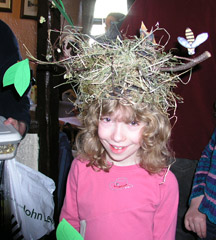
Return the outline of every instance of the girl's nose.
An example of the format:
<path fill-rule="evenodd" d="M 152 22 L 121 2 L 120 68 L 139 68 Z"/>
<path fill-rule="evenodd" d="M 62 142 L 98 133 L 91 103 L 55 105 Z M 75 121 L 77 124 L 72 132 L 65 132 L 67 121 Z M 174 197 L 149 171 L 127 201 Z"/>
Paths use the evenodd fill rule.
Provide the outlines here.
<path fill-rule="evenodd" d="M 125 140 L 126 139 L 126 135 L 125 135 L 123 123 L 119 122 L 116 122 L 114 128 L 113 128 L 111 136 L 112 140 L 114 140 L 116 142 L 121 142 Z"/>

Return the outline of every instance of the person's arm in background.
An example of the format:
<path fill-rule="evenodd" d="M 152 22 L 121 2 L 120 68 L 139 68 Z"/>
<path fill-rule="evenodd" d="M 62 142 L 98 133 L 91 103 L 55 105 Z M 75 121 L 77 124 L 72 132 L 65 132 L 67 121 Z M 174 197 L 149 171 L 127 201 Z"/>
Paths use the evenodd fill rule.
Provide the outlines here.
<path fill-rule="evenodd" d="M 21 136 L 24 136 L 25 132 L 26 134 L 27 127 L 26 123 L 21 121 L 15 120 L 17 119 L 9 118 L 6 120 L 5 120 L 4 124 L 6 125 L 10 124 L 14 126 L 15 129 L 19 132 Z"/>
<path fill-rule="evenodd" d="M 22 97 L 18 95 L 14 87 L 14 86 L 3 87 L 3 77 L 7 69 L 17 62 L 22 60 L 20 53 L 19 46 L 16 38 L 14 34 L 10 28 L 7 24 L 0 20 L 0 62 L 0 115 L 6 118 L 5 124 L 11 124 L 18 130 L 20 134 L 24 137 L 29 128 L 30 124 L 30 104 L 28 94 L 30 87 L 26 91 Z"/>
<path fill-rule="evenodd" d="M 213 134 L 209 143 L 204 150 L 198 164 L 195 175 L 193 183 L 192 192 L 190 198 L 190 207 L 187 212 L 185 216 L 185 226 L 187 230 L 191 231 L 196 232 L 199 237 L 201 238 L 205 238 L 206 236 L 206 215 L 202 213 L 199 211 L 199 207 L 201 203 L 205 196 L 205 193 L 206 179 L 209 173 L 213 151 L 214 148 L 216 143 L 216 128 Z"/>
<path fill-rule="evenodd" d="M 30 104 L 29 99 L 27 94 L 28 94 L 29 89 L 26 91 L 22 97 L 18 96 L 18 95 L 13 86 L 9 86 L 9 87 L 4 88 L 1 90 L 0 88 L 0 103 L 5 103 L 0 106 L 0 115 L 6 118 L 5 124 L 12 124 L 23 137 L 25 136 L 25 135 L 28 131 L 30 124 Z"/>
<path fill-rule="evenodd" d="M 202 213 L 198 210 L 204 196 L 205 195 L 201 195 L 201 196 L 193 198 L 191 201 L 190 207 L 187 212 L 185 216 L 185 226 L 187 230 L 195 232 L 201 238 L 205 238 L 206 236 L 206 215 Z"/>

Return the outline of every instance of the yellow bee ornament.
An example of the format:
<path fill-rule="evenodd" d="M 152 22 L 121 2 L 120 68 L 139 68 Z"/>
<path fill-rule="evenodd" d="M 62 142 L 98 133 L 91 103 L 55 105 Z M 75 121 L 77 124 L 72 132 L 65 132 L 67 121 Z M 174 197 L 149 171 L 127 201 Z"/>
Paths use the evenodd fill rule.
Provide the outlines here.
<path fill-rule="evenodd" d="M 183 37 L 178 37 L 177 39 L 180 44 L 184 47 L 188 49 L 188 54 L 190 55 L 194 55 L 195 53 L 195 48 L 197 47 L 207 40 L 208 36 L 208 33 L 202 33 L 198 35 L 197 36 L 195 39 L 194 34 L 190 28 L 186 28 L 185 33 L 186 39 Z"/>

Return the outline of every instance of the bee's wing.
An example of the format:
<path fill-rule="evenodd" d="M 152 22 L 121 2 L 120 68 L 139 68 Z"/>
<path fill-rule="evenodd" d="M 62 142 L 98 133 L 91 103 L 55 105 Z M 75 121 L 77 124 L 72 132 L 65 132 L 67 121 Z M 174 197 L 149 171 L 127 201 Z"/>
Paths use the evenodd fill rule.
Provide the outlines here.
<path fill-rule="evenodd" d="M 191 48 L 191 46 L 189 42 L 184 38 L 183 37 L 179 37 L 177 39 L 178 41 L 183 47 L 187 48 Z"/>
<path fill-rule="evenodd" d="M 208 37 L 208 33 L 202 33 L 198 35 L 197 36 L 195 40 L 192 44 L 192 47 L 195 48 L 199 46 L 201 44 L 206 41 Z"/>

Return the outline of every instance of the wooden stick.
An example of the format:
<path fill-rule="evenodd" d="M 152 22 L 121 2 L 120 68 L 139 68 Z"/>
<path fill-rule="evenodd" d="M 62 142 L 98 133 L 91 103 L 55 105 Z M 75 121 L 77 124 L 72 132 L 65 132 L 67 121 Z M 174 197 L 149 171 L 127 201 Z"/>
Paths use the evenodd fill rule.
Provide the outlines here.
<path fill-rule="evenodd" d="M 174 67 L 170 67 L 160 68 L 160 71 L 165 72 L 174 72 L 181 71 L 189 69 L 202 62 L 211 57 L 211 53 L 207 51 L 205 51 L 205 52 L 198 56 L 198 57 L 191 59 L 190 59 L 191 61 L 182 65 L 181 65 Z"/>

